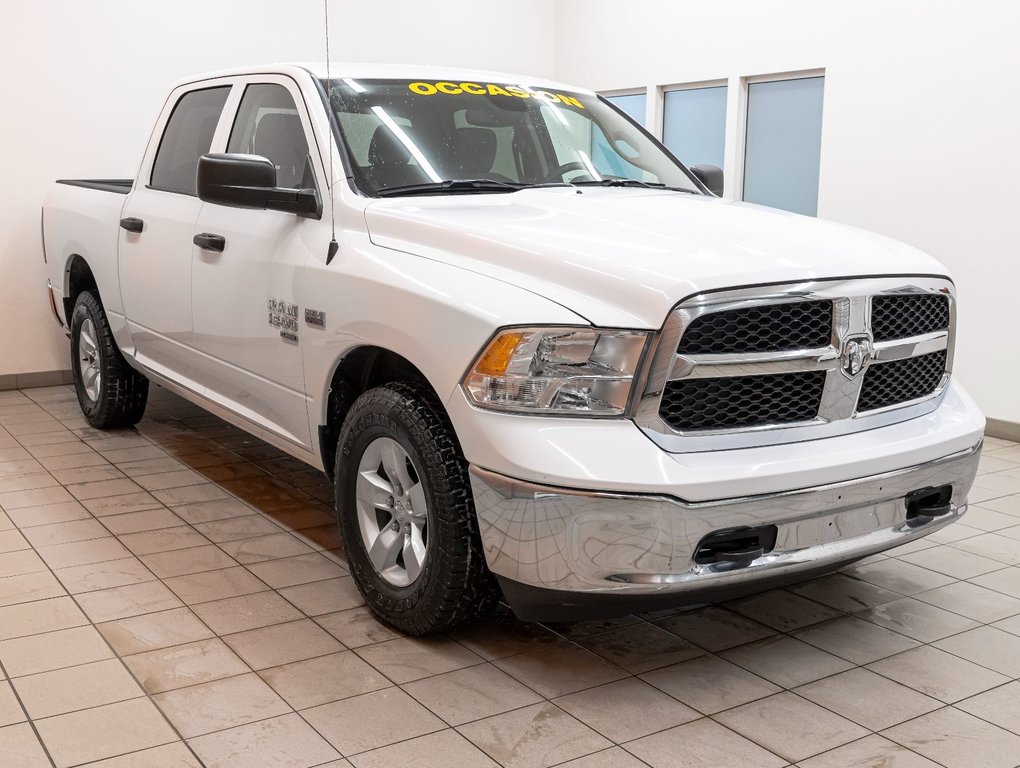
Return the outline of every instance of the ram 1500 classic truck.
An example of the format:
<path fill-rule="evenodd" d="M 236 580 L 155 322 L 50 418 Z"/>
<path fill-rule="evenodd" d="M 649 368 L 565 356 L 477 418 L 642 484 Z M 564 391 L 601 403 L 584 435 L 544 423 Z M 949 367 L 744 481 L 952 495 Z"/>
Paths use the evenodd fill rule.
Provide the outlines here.
<path fill-rule="evenodd" d="M 650 134 L 593 91 L 529 77 L 447 69 L 337 64 L 239 69 L 185 80 L 170 92 L 133 180 L 64 180 L 53 185 L 42 212 L 50 304 L 69 337 L 74 378 L 82 411 L 96 428 L 132 425 L 142 417 L 151 380 L 331 475 L 350 569 L 369 607 L 409 634 L 442 631 L 486 612 L 502 597 L 524 619 L 563 620 L 711 601 L 817 574 L 937 531 L 963 515 L 979 457 L 985 419 L 952 373 L 957 306 L 954 285 L 943 265 L 909 246 L 850 227 L 719 198 L 719 169 L 684 166 Z"/>

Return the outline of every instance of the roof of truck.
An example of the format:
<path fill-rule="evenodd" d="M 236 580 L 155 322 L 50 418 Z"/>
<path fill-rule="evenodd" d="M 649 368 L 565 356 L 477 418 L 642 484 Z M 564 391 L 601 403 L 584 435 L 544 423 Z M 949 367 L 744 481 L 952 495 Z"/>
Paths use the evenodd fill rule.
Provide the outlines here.
<path fill-rule="evenodd" d="M 330 62 L 328 66 L 329 74 L 332 78 L 371 79 L 399 79 L 433 81 L 475 82 L 518 85 L 549 90 L 563 90 L 585 94 L 593 94 L 589 89 L 530 75 L 433 65 L 420 65 L 342 62 Z M 314 77 L 321 79 L 327 77 L 327 64 L 323 62 L 291 62 L 241 67 L 211 72 L 187 78 L 179 84 L 184 84 L 213 78 L 258 73 L 283 73 L 297 69 L 310 72 Z"/>

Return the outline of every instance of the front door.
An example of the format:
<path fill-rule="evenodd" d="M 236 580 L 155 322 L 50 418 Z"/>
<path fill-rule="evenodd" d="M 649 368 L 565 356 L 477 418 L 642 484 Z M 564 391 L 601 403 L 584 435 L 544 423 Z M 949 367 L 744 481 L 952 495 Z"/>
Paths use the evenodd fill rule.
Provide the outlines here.
<path fill-rule="evenodd" d="M 319 219 L 275 211 L 234 208 L 210 203 L 203 207 L 193 233 L 213 237 L 212 247 L 196 248 L 191 273 L 194 342 L 206 386 L 205 395 L 279 437 L 305 448 L 311 448 L 303 372 L 302 338 L 308 332 L 298 291 L 299 275 L 311 257 L 312 248 L 324 251 L 329 240 L 328 225 Z M 316 156 L 314 163 L 309 152 L 311 134 L 302 95 L 287 77 L 251 76 L 238 84 L 241 94 L 225 151 L 265 156 L 277 167 L 277 187 L 325 189 L 325 178 Z"/>

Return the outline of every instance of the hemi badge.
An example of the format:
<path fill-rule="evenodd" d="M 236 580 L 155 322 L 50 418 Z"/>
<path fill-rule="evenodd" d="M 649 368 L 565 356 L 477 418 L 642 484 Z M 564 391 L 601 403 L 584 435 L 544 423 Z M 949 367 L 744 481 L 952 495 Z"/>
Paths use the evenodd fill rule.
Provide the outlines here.
<path fill-rule="evenodd" d="M 304 312 L 304 317 L 306 324 L 323 328 L 325 327 L 325 312 L 318 310 L 306 308 Z"/>

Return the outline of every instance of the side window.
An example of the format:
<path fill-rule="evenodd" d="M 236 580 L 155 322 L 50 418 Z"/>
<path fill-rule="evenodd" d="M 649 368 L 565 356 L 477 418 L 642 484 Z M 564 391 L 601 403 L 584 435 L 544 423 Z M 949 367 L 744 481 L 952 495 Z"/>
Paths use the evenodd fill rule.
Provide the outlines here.
<path fill-rule="evenodd" d="M 153 165 L 150 181 L 151 186 L 159 189 L 191 195 L 196 195 L 196 174 L 199 157 L 209 151 L 218 121 L 230 90 L 230 85 L 187 92 L 179 99 L 166 125 Z"/>
<path fill-rule="evenodd" d="M 268 158 L 277 168 L 277 186 L 287 188 L 313 188 L 315 184 L 305 135 L 300 116 L 290 93 L 284 86 L 276 84 L 253 84 L 246 87 L 231 133 L 226 152 L 255 154 Z"/>

